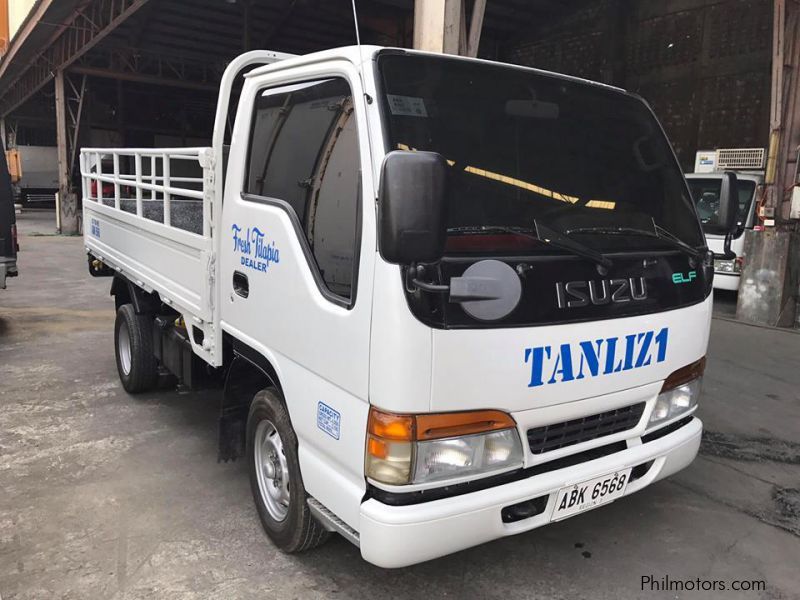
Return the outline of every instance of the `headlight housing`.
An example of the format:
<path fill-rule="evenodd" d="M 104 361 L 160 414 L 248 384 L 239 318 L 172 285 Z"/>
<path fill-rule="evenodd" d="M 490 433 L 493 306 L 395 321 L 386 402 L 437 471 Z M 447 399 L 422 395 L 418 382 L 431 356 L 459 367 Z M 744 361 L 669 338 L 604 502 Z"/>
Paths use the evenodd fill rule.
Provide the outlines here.
<path fill-rule="evenodd" d="M 740 256 L 736 258 L 728 260 L 729 259 L 714 259 L 714 271 L 718 273 L 740 274 L 742 269 L 743 260 Z"/>
<path fill-rule="evenodd" d="M 507 414 L 500 411 L 478 411 L 415 415 L 398 415 L 371 408 L 369 416 L 365 472 L 370 479 L 391 485 L 420 484 L 483 477 L 521 467 L 523 463 L 522 447 L 515 421 Z"/>
<path fill-rule="evenodd" d="M 665 381 L 650 415 L 649 425 L 656 425 L 672 419 L 688 412 L 696 407 L 701 388 L 702 378 L 705 367 L 705 356 L 703 358 L 672 373 Z"/>

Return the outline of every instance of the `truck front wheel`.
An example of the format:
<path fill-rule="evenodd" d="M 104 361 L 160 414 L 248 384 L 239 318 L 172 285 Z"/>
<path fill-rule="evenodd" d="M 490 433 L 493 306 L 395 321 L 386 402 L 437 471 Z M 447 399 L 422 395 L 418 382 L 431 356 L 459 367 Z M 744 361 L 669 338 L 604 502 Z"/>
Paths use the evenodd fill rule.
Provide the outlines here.
<path fill-rule="evenodd" d="M 275 545 L 285 552 L 291 553 L 304 551 L 318 546 L 327 539 L 329 532 L 313 517 L 307 504 L 307 496 L 301 476 L 297 451 L 298 443 L 280 392 L 274 388 L 268 388 L 257 393 L 252 401 L 247 422 L 247 450 L 251 487 L 257 509 L 263 528 Z"/>
<path fill-rule="evenodd" d="M 154 388 L 158 381 L 158 366 L 153 351 L 152 319 L 146 315 L 137 315 L 132 304 L 124 304 L 118 308 L 115 324 L 115 347 L 116 361 L 120 380 L 125 390 L 129 393 L 137 393 L 146 391 Z"/>

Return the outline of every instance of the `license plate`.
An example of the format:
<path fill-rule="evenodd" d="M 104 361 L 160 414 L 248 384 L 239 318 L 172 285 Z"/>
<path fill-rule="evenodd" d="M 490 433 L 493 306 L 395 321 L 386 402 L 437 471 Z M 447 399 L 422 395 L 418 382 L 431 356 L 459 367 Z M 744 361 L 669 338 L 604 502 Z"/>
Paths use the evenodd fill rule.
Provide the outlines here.
<path fill-rule="evenodd" d="M 610 502 L 623 495 L 627 486 L 631 470 L 629 468 L 624 470 L 602 476 L 563 488 L 559 491 L 551 518 L 552 521 L 560 520 Z"/>

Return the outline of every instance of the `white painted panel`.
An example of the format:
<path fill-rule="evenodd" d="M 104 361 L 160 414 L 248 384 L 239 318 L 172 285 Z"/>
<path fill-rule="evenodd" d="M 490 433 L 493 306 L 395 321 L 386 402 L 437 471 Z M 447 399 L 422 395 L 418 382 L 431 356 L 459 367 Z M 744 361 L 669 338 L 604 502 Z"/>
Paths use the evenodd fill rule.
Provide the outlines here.
<path fill-rule="evenodd" d="M 158 291 L 162 296 L 192 314 L 206 320 L 211 318 L 208 302 L 209 292 L 207 275 L 211 244 L 209 239 L 166 228 L 158 224 L 145 223 L 143 219 L 86 201 L 84 207 L 85 244 L 95 255 L 103 258 L 104 262 L 113 268 L 118 268 L 131 280 L 142 283 L 146 289 Z M 159 226 L 169 233 L 169 237 L 154 232 Z"/>
<path fill-rule="evenodd" d="M 256 92 L 269 85 L 281 85 L 333 75 L 345 76 L 352 86 L 358 135 L 366 140 L 367 124 L 358 74 L 349 62 L 333 61 L 248 78 L 243 89 L 232 140 L 219 241 L 219 272 L 221 327 L 254 348 L 272 363 L 279 376 L 298 441 L 301 469 L 307 491 L 351 526 L 358 527 L 358 510 L 366 485 L 363 473 L 367 413 L 375 242 L 374 186 L 370 168 L 361 169 L 361 231 L 355 304 L 349 308 L 334 303 L 320 291 L 301 244 L 288 213 L 278 205 L 242 199 L 250 121 Z M 340 431 L 337 439 L 318 426 L 317 415 L 320 401 L 339 414 Z M 232 281 L 235 270 L 247 275 L 249 286 L 247 299 L 235 294 Z M 360 164 L 367 167 L 371 162 L 368 144 L 360 144 Z M 263 236 L 263 247 L 269 245 L 273 249 L 259 257 L 254 244 Z M 245 251 L 234 239 L 234 235 L 253 244 Z"/>
<path fill-rule="evenodd" d="M 570 402 L 611 393 L 663 380 L 674 371 L 699 359 L 706 354 L 712 300 L 710 296 L 703 302 L 686 308 L 641 316 L 550 326 L 479 330 L 435 330 L 433 334 L 433 374 L 432 409 L 439 411 L 491 408 L 519 411 Z M 648 359 L 639 367 L 634 366 L 605 373 L 606 340 L 616 338 L 617 344 L 613 367 L 625 362 L 625 337 L 650 331 L 657 333 L 664 329 L 668 330 L 664 361 L 658 362 L 652 341 Z M 603 340 L 601 347 L 601 364 L 597 375 L 590 375 L 587 365 L 582 366 L 583 377 L 578 377 L 581 355 L 579 342 Z M 532 354 L 525 351 L 536 347 L 551 347 L 552 359 L 544 361 L 541 385 L 534 385 Z M 554 372 L 557 368 L 555 357 L 564 343 L 571 349 L 574 379 L 565 381 L 563 375 Z M 641 350 L 641 340 L 636 339 L 635 351 Z"/>

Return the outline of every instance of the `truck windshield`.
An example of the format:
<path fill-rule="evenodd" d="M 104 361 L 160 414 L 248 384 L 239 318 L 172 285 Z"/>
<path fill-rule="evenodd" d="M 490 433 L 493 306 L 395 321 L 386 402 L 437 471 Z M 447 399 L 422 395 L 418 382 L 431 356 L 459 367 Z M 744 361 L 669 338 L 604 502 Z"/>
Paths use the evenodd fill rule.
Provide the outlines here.
<path fill-rule="evenodd" d="M 725 228 L 719 222 L 720 195 L 722 182 L 720 178 L 689 178 L 687 182 L 696 205 L 703 229 L 706 233 L 719 234 L 725 234 Z M 748 215 L 752 203 L 756 186 L 755 181 L 739 178 L 738 184 L 739 208 L 738 206 L 737 220 L 739 227 L 746 227 Z"/>
<path fill-rule="evenodd" d="M 665 231 L 694 249 L 706 245 L 681 172 L 663 132 L 648 107 L 634 96 L 606 87 L 525 69 L 451 58 L 385 52 L 378 60 L 390 149 L 439 152 L 448 162 L 450 173 L 447 253 L 492 254 L 565 252 L 523 234 L 534 229 L 534 221 L 604 253 L 675 248 L 657 235 L 640 235 L 644 232 Z"/>

